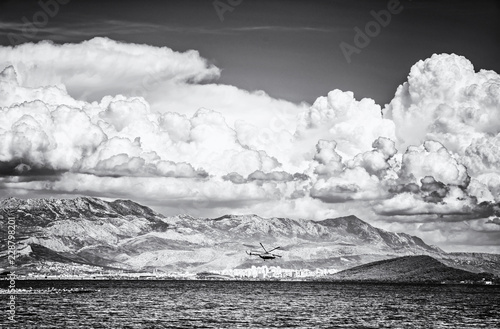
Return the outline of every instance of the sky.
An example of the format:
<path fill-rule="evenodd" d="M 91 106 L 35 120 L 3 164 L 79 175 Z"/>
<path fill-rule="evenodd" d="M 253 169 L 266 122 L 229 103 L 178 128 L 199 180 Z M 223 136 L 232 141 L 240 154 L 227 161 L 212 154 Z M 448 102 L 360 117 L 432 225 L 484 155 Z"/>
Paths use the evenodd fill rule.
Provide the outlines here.
<path fill-rule="evenodd" d="M 500 253 L 500 80 L 499 7 L 496 1 L 320 1 L 261 1 L 239 0 L 193 1 L 114 1 L 43 0 L 39 1 L 0 1 L 0 197 L 70 197 L 78 195 L 132 199 L 169 215 L 182 213 L 213 218 L 227 213 L 302 218 L 317 220 L 353 214 L 380 228 L 413 234 L 448 251 L 479 251 Z"/>

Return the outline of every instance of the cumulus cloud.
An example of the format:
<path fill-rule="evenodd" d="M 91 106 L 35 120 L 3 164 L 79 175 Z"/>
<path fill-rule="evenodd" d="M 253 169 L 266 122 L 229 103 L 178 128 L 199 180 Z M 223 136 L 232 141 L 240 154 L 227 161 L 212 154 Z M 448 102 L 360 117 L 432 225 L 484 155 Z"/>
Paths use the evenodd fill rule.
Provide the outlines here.
<path fill-rule="evenodd" d="M 468 188 L 470 180 L 466 167 L 459 163 L 451 153 L 439 142 L 427 141 L 419 146 L 410 146 L 402 157 L 400 168 L 396 173 L 395 179 L 387 180 L 386 186 L 392 197 L 388 198 L 377 203 L 373 209 L 377 214 L 385 216 L 420 216 L 424 215 L 433 220 L 442 220 L 445 215 L 459 221 L 465 218 L 475 218 L 493 210 L 488 209 L 487 203 L 483 205 L 479 204 L 477 197 L 470 195 Z M 478 188 L 476 181 L 473 185 Z M 437 218 L 431 215 L 440 215 Z"/>
<path fill-rule="evenodd" d="M 354 200 L 372 200 L 380 198 L 385 192 L 380 188 L 379 181 L 375 176 L 371 176 L 361 167 L 346 170 L 339 175 L 331 177 L 327 179 L 321 178 L 316 182 L 312 188 L 310 193 L 313 198 L 317 198 L 328 203 L 335 203 Z"/>
<path fill-rule="evenodd" d="M 435 54 L 429 58 L 418 62 L 411 68 L 407 81 L 399 87 L 392 101 L 383 110 L 384 118 L 391 119 L 395 122 L 398 147 L 403 149 L 413 145 L 419 145 L 431 140 L 438 142 L 461 164 L 454 171 L 448 160 L 446 172 L 441 172 L 440 176 L 448 174 L 447 178 L 429 173 L 422 175 L 429 175 L 446 183 L 455 176 L 465 184 L 462 165 L 467 168 L 467 173 L 470 177 L 471 185 L 468 190 L 470 194 L 484 201 L 499 201 L 499 185 L 495 183 L 499 181 L 500 119 L 500 75 L 493 71 L 483 70 L 475 71 L 472 63 L 465 58 L 454 54 Z M 428 161 L 419 165 L 423 167 L 430 165 Z"/>
<path fill-rule="evenodd" d="M 474 139 L 466 149 L 462 158 L 463 163 L 466 165 L 470 173 L 474 175 L 479 175 L 487 173 L 496 173 L 500 167 L 500 133 L 495 136 L 490 136 L 486 135 L 485 137 Z"/>
<path fill-rule="evenodd" d="M 500 131 L 500 75 L 493 71 L 483 70 L 475 72 L 472 63 L 465 58 L 454 54 L 435 54 L 428 59 L 419 61 L 411 68 L 408 80 L 398 88 L 394 98 L 384 110 L 384 117 L 394 120 L 399 144 L 404 147 L 411 145 L 418 145 L 429 139 L 438 141 L 451 151 L 462 154 L 472 141 L 481 137 L 497 135 Z"/>
<path fill-rule="evenodd" d="M 372 143 L 373 150 L 358 154 L 352 159 L 348 160 L 346 166 L 342 161 L 342 157 L 335 152 L 336 143 L 332 141 L 328 141 L 320 140 L 317 145 L 317 152 L 314 158 L 316 164 L 312 164 L 313 171 L 318 177 L 312 188 L 310 193 L 313 198 L 317 198 L 329 203 L 334 203 L 352 200 L 376 200 L 384 197 L 387 193 L 385 185 L 385 179 L 390 180 L 388 172 L 392 170 L 392 165 L 389 160 L 396 154 L 394 142 L 384 137 L 380 137 Z"/>
<path fill-rule="evenodd" d="M 479 202 L 489 202 L 500 201 L 500 200 L 496 200 L 492 192 L 494 191 L 493 184 L 488 185 L 488 183 L 482 183 L 478 178 L 472 178 L 467 189 L 468 194 L 475 197 Z M 500 176 L 497 183 L 500 188 Z M 490 183 L 494 183 L 494 180 L 486 180 Z M 497 195 L 498 198 L 498 194 Z"/>
<path fill-rule="evenodd" d="M 392 102 L 383 109 L 371 99 L 355 99 L 353 93 L 333 90 L 310 106 L 274 99 L 260 90 L 252 92 L 214 83 L 221 71 L 194 51 L 181 53 L 165 48 L 119 43 L 102 37 L 77 44 L 56 45 L 48 42 L 0 48 L 0 152 L 0 193 L 69 195 L 74 194 L 129 198 L 167 210 L 169 214 L 188 212 L 194 215 L 221 215 L 228 212 L 318 219 L 353 214 L 372 221 L 383 220 L 384 225 L 398 225 L 419 232 L 427 231 L 432 240 L 465 243 L 465 237 L 446 240 L 444 234 L 450 234 L 452 225 L 460 227 L 460 234 L 478 236 L 486 232 L 497 232 L 500 196 L 500 161 L 499 77 L 492 71 L 475 72 L 470 61 L 455 55 L 435 55 L 414 65 L 406 83 L 399 87 Z"/>
<path fill-rule="evenodd" d="M 389 170 L 393 169 L 394 165 L 390 160 L 397 152 L 394 141 L 384 137 L 380 137 L 373 142 L 372 146 L 374 150 L 358 154 L 352 160 L 348 161 L 347 166 L 350 168 L 361 167 L 365 169 L 370 175 L 374 175 L 381 179 L 385 178 L 389 171 Z"/>
<path fill-rule="evenodd" d="M 314 169 L 314 173 L 320 176 L 325 176 L 329 177 L 341 172 L 345 168 L 342 162 L 342 158 L 335 150 L 337 145 L 335 141 L 319 140 L 316 146 L 316 153 L 314 159 L 317 163 Z"/>
<path fill-rule="evenodd" d="M 500 200 L 500 173 L 496 172 L 498 173 L 495 173 L 483 174 L 476 177 L 477 180 L 484 186 L 486 186 L 491 193 L 495 200 L 495 201 L 499 202 Z"/>
<path fill-rule="evenodd" d="M 114 137 L 100 144 L 95 151 L 89 156 L 82 159 L 78 172 L 92 173 L 97 175 L 118 176 L 155 176 L 187 178 L 192 177 L 205 177 L 209 175 L 202 169 L 195 170 L 191 164 L 183 162 L 179 163 L 163 160 L 154 152 L 146 152 L 141 148 L 141 144 L 139 136 L 132 142 L 126 138 Z"/>
<path fill-rule="evenodd" d="M 153 111 L 143 98 L 118 96 L 106 96 L 99 102 L 88 103 L 80 101 L 66 102 L 72 105 L 46 103 L 39 99 L 3 106 L 0 115 L 0 133 L 2 137 L 0 141 L 0 159 L 5 167 L 8 163 L 13 169 L 22 163 L 32 168 L 91 173 L 102 175 L 149 175 L 191 177 L 206 176 L 206 172 L 214 174 L 223 174 L 233 171 L 246 175 L 258 170 L 271 171 L 280 166 L 279 160 L 268 155 L 265 151 L 249 149 L 241 144 L 234 129 L 230 128 L 221 114 L 210 110 L 200 109 L 190 118 L 184 115 L 169 112 L 162 114 Z M 9 78 L 0 82 L 0 87 L 12 88 L 16 80 L 11 68 L 7 68 L 2 76 Z M 30 88 L 19 86 L 15 93 L 19 95 L 27 94 L 29 100 L 32 94 L 43 94 L 44 88 Z M 71 99 L 63 88 L 50 89 L 50 94 L 55 94 L 57 99 Z"/>
<path fill-rule="evenodd" d="M 43 87 L 32 87 L 22 86 L 13 67 L 9 66 L 0 75 L 0 92 L 12 98 L 1 98 L 3 102 L 0 112 L 0 169 L 5 178 L 1 179 L 0 185 L 5 189 L 19 193 L 26 191 L 61 193 L 81 193 L 102 196 L 119 196 L 137 199 L 149 194 L 154 198 L 162 198 L 165 204 L 183 204 L 188 208 L 194 204 L 199 208 L 222 207 L 233 208 L 262 201 L 292 198 L 297 189 L 302 190 L 301 183 L 309 177 L 299 173 L 294 175 L 279 169 L 282 165 L 276 158 L 268 155 L 264 150 L 252 148 L 241 142 L 235 129 L 230 127 L 221 113 L 202 108 L 190 116 L 174 112 L 159 113 L 153 110 L 143 97 L 106 96 L 99 102 L 88 102 L 73 99 L 63 86 Z M 37 180 L 23 178 L 34 174 L 45 175 Z"/>
<path fill-rule="evenodd" d="M 199 82 L 212 80 L 220 75 L 220 70 L 209 63 L 195 50 L 190 50 L 183 53 L 177 52 L 167 47 L 157 47 L 137 44 L 123 43 L 105 38 L 98 37 L 81 43 L 57 45 L 51 42 L 43 41 L 36 44 L 27 43 L 12 47 L 0 47 L 0 57 L 4 64 L 12 65 L 18 73 L 21 84 L 28 87 L 41 87 L 61 84 L 67 87 L 70 94 L 78 99 L 100 100 L 103 96 L 145 90 L 160 81 L 183 82 Z"/>
<path fill-rule="evenodd" d="M 177 52 L 167 47 L 156 47 L 142 44 L 122 43 L 106 38 L 98 37 L 81 43 L 57 45 L 51 42 L 27 43 L 12 47 L 0 47 L 0 56 L 3 66 L 12 65 L 17 72 L 20 85 L 27 87 L 37 87 L 56 86 L 67 89 L 69 95 L 78 100 L 91 101 L 99 101 L 107 95 L 143 96 L 156 112 L 175 112 L 190 116 L 203 107 L 222 113 L 231 127 L 239 120 L 243 120 L 255 126 L 268 128 L 274 131 L 279 127 L 293 133 L 296 116 L 307 107 L 303 104 L 298 105 L 284 100 L 274 99 L 262 91 L 249 92 L 232 86 L 214 83 L 220 77 L 221 70 L 202 57 L 197 50 Z"/>
<path fill-rule="evenodd" d="M 466 219 L 475 218 L 491 214 L 495 211 L 486 204 L 484 205 L 478 205 L 476 199 L 469 197 L 463 190 L 456 188 L 442 189 L 441 193 L 434 191 L 430 193 L 421 189 L 417 193 L 407 192 L 398 193 L 391 198 L 383 201 L 374 206 L 374 211 L 380 215 L 389 216 L 395 216 L 399 215 L 410 216 L 421 216 L 413 218 L 403 218 L 402 221 L 421 221 L 426 220 L 439 221 L 443 220 L 452 221 L 461 221 Z"/>
<path fill-rule="evenodd" d="M 259 170 L 257 170 L 249 175 L 247 180 L 250 181 L 271 181 L 284 182 L 291 181 L 295 178 L 292 175 L 286 172 L 282 171 L 278 171 L 267 173 L 265 173 Z"/>
<path fill-rule="evenodd" d="M 40 101 L 34 101 L 2 109 L 0 113 L 0 162 L 15 164 L 23 163 L 33 168 L 43 168 L 66 171 L 71 169 L 79 160 L 95 151 L 98 145 L 107 139 L 105 133 L 97 126 L 92 123 L 88 115 L 78 110 L 64 106 L 59 106 L 51 111 L 47 105 Z"/>
<path fill-rule="evenodd" d="M 394 123 L 390 120 L 382 118 L 381 113 L 381 107 L 375 103 L 372 99 L 364 98 L 357 102 L 352 92 L 343 92 L 339 90 L 333 90 L 325 97 L 319 97 L 308 110 L 300 114 L 297 130 L 297 135 L 299 140 L 307 140 L 312 139 L 316 141 L 320 139 L 337 141 L 337 151 L 341 156 L 352 157 L 371 148 L 373 141 L 379 137 L 384 137 L 395 140 L 394 127 Z"/>
<path fill-rule="evenodd" d="M 443 145 L 438 142 L 432 141 L 426 141 L 420 146 L 410 146 L 403 156 L 400 177 L 411 182 L 418 181 L 427 176 L 431 176 L 437 180 L 446 184 L 450 184 L 460 186 L 467 187 L 470 179 L 468 175 L 466 167 L 458 162 L 453 156 Z"/>
<path fill-rule="evenodd" d="M 384 228 L 393 231 L 403 231 L 409 234 L 424 237 L 425 242 L 429 244 L 437 244 L 446 251 L 455 251 L 478 252 L 496 253 L 500 252 L 498 242 L 500 238 L 500 233 L 497 231 L 485 231 L 481 226 L 485 219 L 478 219 L 459 222 L 433 221 L 408 223 L 396 222 L 389 224 Z"/>

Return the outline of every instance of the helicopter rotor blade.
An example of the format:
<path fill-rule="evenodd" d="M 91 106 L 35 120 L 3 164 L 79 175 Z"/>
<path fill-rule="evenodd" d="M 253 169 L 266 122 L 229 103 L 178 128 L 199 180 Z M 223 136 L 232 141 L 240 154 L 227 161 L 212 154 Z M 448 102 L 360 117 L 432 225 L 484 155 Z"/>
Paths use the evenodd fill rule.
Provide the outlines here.
<path fill-rule="evenodd" d="M 276 247 L 268 251 L 269 253 L 277 249 L 282 248 L 279 246 L 277 247 Z"/>
<path fill-rule="evenodd" d="M 266 253 L 269 253 L 265 248 L 261 242 L 260 244 L 262 248 L 263 248 Z"/>

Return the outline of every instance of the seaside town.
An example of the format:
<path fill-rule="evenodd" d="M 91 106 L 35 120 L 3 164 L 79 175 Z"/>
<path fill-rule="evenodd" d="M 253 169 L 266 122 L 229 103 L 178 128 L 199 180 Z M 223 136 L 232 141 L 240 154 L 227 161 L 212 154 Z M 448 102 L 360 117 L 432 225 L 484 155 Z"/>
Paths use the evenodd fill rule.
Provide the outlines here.
<path fill-rule="evenodd" d="M 63 264 L 54 262 L 48 267 L 51 271 L 47 271 L 47 267 L 36 267 L 41 272 L 21 272 L 1 270 L 0 280 L 117 280 L 208 280 L 275 281 L 307 281 L 321 279 L 340 271 L 332 269 L 317 268 L 313 270 L 305 268 L 297 269 L 289 269 L 278 266 L 251 266 L 250 268 L 217 270 L 194 273 L 187 271 L 175 271 L 167 272 L 158 270 L 137 272 L 128 270 L 112 269 L 104 269 L 99 267 L 79 264 Z M 442 284 L 452 283 L 492 285 L 496 283 L 490 280 L 484 279 L 480 281 L 467 280 L 461 281 L 443 281 Z M 48 261 L 43 265 L 47 266 Z"/>
<path fill-rule="evenodd" d="M 69 264 L 53 262 L 45 262 L 29 271 L 22 269 L 16 272 L 16 278 L 22 280 L 42 280 L 46 279 L 57 280 L 80 280 L 132 279 L 149 280 L 176 279 L 180 280 L 184 279 L 197 280 L 195 279 L 234 280 L 304 280 L 311 279 L 337 273 L 339 270 L 331 269 L 317 268 L 313 270 L 305 268 L 293 269 L 282 268 L 279 266 L 251 266 L 250 268 L 215 270 L 195 273 L 186 271 L 172 271 L 168 272 L 155 269 L 149 272 L 142 271 L 136 272 L 128 270 L 114 269 L 104 269 L 99 267 L 82 264 Z"/>

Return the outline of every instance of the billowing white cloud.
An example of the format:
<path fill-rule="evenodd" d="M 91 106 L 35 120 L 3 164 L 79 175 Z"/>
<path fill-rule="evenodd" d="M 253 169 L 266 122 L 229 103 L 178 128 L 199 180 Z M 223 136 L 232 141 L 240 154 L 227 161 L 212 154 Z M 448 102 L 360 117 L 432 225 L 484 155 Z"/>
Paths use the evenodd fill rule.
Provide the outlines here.
<path fill-rule="evenodd" d="M 460 186 L 467 187 L 469 183 L 469 178 L 466 167 L 458 162 L 449 151 L 438 142 L 432 141 L 426 141 L 420 146 L 410 146 L 403 156 L 400 177 L 410 182 L 417 182 L 426 176 L 430 176 L 445 184 L 450 184 Z"/>
<path fill-rule="evenodd" d="M 358 154 L 351 160 L 347 164 L 349 168 L 361 167 L 365 169 L 370 175 L 374 175 L 381 179 L 387 176 L 389 170 L 393 169 L 394 164 L 390 160 L 397 152 L 394 141 L 384 137 L 380 137 L 373 142 L 372 146 L 374 150 Z"/>
<path fill-rule="evenodd" d="M 336 151 L 336 147 L 337 145 L 335 141 L 319 140 L 316 146 L 317 154 L 313 157 L 317 164 L 314 169 L 314 173 L 320 176 L 324 176 L 329 177 L 333 176 L 341 172 L 345 168 L 342 162 L 342 158 Z"/>
<path fill-rule="evenodd" d="M 476 218 L 483 215 L 483 211 L 488 214 L 490 209 L 482 209 L 477 203 L 475 199 L 470 197 L 461 189 L 457 187 L 443 188 L 443 194 L 439 194 L 439 190 L 428 193 L 422 193 L 402 192 L 389 199 L 382 201 L 374 206 L 375 212 L 381 215 L 390 216 L 400 215 L 411 216 L 419 215 L 416 220 L 420 221 L 426 219 L 434 221 L 442 220 L 455 221 L 462 221 L 469 218 Z M 414 218 L 405 219 L 412 222 Z M 435 217 L 431 215 L 439 215 L 439 217 Z"/>
<path fill-rule="evenodd" d="M 309 109 L 301 114 L 299 120 L 297 130 L 298 139 L 307 141 L 311 139 L 316 141 L 320 139 L 331 140 L 335 140 L 337 144 L 337 152 L 343 156 L 352 157 L 371 148 L 373 141 L 380 137 L 384 137 L 395 140 L 394 127 L 394 123 L 390 120 L 382 118 L 381 113 L 381 107 L 375 103 L 372 99 L 365 98 L 360 101 L 356 100 L 352 92 L 343 92 L 339 90 L 334 90 L 329 92 L 327 97 L 319 97 Z"/>
<path fill-rule="evenodd" d="M 472 185 L 470 185 L 471 180 L 466 167 L 458 162 L 452 154 L 439 142 L 427 141 L 420 146 L 410 146 L 402 157 L 402 162 L 399 170 L 396 179 L 387 181 L 388 192 L 394 195 L 375 204 L 373 208 L 377 214 L 385 216 L 424 216 L 417 219 L 426 218 L 435 221 L 443 220 L 454 221 L 461 221 L 468 218 L 477 218 L 483 216 L 488 216 L 496 211 L 488 203 L 484 205 L 480 204 L 481 201 L 492 201 L 487 186 L 474 179 Z M 483 200 L 478 201 L 476 195 L 480 195 Z M 407 218 L 408 222 L 415 219 Z"/>
<path fill-rule="evenodd" d="M 265 173 L 261 170 L 257 170 L 249 175 L 248 178 L 249 181 L 271 181 L 284 182 L 291 181 L 295 178 L 292 175 L 286 172 L 282 171 L 275 171 L 267 173 Z"/>
<path fill-rule="evenodd" d="M 376 176 L 372 176 L 369 174 L 361 167 L 355 167 L 357 168 L 344 170 L 339 176 L 334 176 L 326 179 L 322 178 L 316 181 L 310 192 L 312 197 L 317 198 L 328 203 L 334 203 L 357 200 L 373 200 L 379 198 L 386 193 L 380 186 L 380 182 Z"/>
<path fill-rule="evenodd" d="M 494 173 L 488 173 L 479 175 L 474 178 L 481 184 L 483 188 L 486 187 L 488 191 L 483 191 L 484 195 L 483 197 L 486 197 L 489 202 L 490 200 L 488 197 L 488 193 L 490 193 L 495 202 L 500 202 L 500 175 L 499 171 Z M 475 196 L 478 194 L 470 193 Z"/>
<path fill-rule="evenodd" d="M 336 143 L 332 141 L 319 140 L 317 147 L 317 152 L 313 159 L 317 162 L 312 164 L 313 171 L 318 177 L 313 186 L 310 193 L 312 197 L 320 199 L 328 203 L 335 203 L 354 200 L 376 200 L 386 197 L 387 191 L 385 180 L 390 181 L 394 178 L 395 172 L 390 175 L 388 173 L 393 170 L 392 166 L 391 159 L 396 153 L 394 142 L 387 138 L 381 136 L 372 143 L 373 150 L 361 153 L 357 155 L 352 159 L 348 160 L 346 165 L 342 162 L 342 158 L 335 152 Z"/>
<path fill-rule="evenodd" d="M 464 57 L 453 54 L 434 54 L 431 58 L 417 62 L 411 69 L 407 81 L 399 87 L 394 98 L 383 111 L 385 117 L 395 122 L 398 148 L 405 148 L 411 145 L 419 145 L 429 140 L 438 141 L 459 164 L 452 165 L 453 160 L 446 161 L 446 154 L 442 151 L 444 158 L 437 159 L 438 154 L 432 154 L 422 163 L 415 162 L 416 166 L 421 168 L 421 175 L 432 175 L 436 180 L 448 183 L 458 179 L 464 183 L 464 166 L 472 183 L 468 190 L 470 194 L 484 201 L 500 200 L 499 196 L 500 166 L 500 75 L 494 71 L 482 70 L 476 72 L 471 62 Z M 441 171 L 437 176 L 429 171 Z"/>
<path fill-rule="evenodd" d="M 182 53 L 176 52 L 169 48 L 119 42 L 105 38 L 98 37 L 79 43 L 58 45 L 47 41 L 43 41 L 36 44 L 30 43 L 23 44 L 13 47 L 0 47 L 0 58 L 5 66 L 12 65 L 18 73 L 18 78 L 23 86 L 32 87 L 41 87 L 61 84 L 67 87 L 70 94 L 78 99 L 98 100 L 107 95 L 114 94 L 146 91 L 155 84 L 163 81 L 178 82 L 199 82 L 212 80 L 220 75 L 220 69 L 210 64 L 194 50 Z"/>
<path fill-rule="evenodd" d="M 500 131 L 500 75 L 493 71 L 482 70 L 475 72 L 472 63 L 465 58 L 454 54 L 435 54 L 428 59 L 419 61 L 411 68 L 408 80 L 398 88 L 394 98 L 384 110 L 384 117 L 394 120 L 399 145 L 405 148 L 410 145 L 418 145 L 429 139 L 438 141 L 452 152 L 462 154 L 475 138 L 497 135 Z"/>
<path fill-rule="evenodd" d="M 209 173 L 220 175 L 233 171 L 246 175 L 258 170 L 271 171 L 280 166 L 280 162 L 262 150 L 253 150 L 241 144 L 234 129 L 230 128 L 221 114 L 210 110 L 200 109 L 190 118 L 184 115 L 169 112 L 162 114 L 153 111 L 145 100 L 139 97 L 109 96 L 104 97 L 101 102 L 88 103 L 80 101 L 68 101 L 71 105 L 59 105 L 38 100 L 30 100 L 33 94 L 42 94 L 45 89 L 57 99 L 66 100 L 70 99 L 65 90 L 58 88 L 30 88 L 18 86 L 15 93 L 20 96 L 26 94 L 29 101 L 3 106 L 0 112 L 0 151 L 0 161 L 16 166 L 21 163 L 28 165 L 23 170 L 41 168 L 52 170 L 92 173 L 103 175 L 128 175 L 191 176 L 195 177 Z M 16 80 L 12 68 L 7 68 L 3 74 L 4 80 L 0 81 L 1 92 L 11 92 Z"/>
<path fill-rule="evenodd" d="M 265 127 L 275 131 L 277 127 L 293 132 L 296 116 L 306 108 L 305 104 L 297 105 L 287 101 L 272 98 L 263 91 L 248 92 L 232 86 L 213 83 L 220 76 L 221 70 L 207 61 L 195 49 L 181 53 L 166 47 L 156 47 L 142 44 L 122 43 L 106 38 L 98 37 L 79 43 L 58 45 L 50 42 L 28 43 L 12 47 L 0 47 L 0 56 L 2 67 L 12 65 L 18 74 L 18 79 L 21 85 L 27 87 L 37 87 L 56 86 L 67 89 L 69 95 L 78 100 L 97 101 L 108 95 L 140 96 L 145 98 L 155 112 L 175 112 L 190 116 L 202 107 L 222 113 L 231 127 L 240 119 L 259 127 Z"/>
<path fill-rule="evenodd" d="M 40 101 L 34 101 L 2 109 L 0 113 L 0 161 L 8 163 L 24 163 L 31 167 L 66 171 L 71 169 L 79 160 L 95 151 L 98 145 L 106 141 L 107 137 L 99 127 L 93 124 L 88 116 L 82 111 L 62 105 L 52 110 L 47 105 Z"/>
<path fill-rule="evenodd" d="M 476 196 L 479 200 L 486 201 L 493 201 L 500 202 L 500 134 L 493 136 L 486 136 L 473 140 L 469 146 L 465 149 L 465 153 L 459 158 L 467 168 L 468 172 L 472 178 L 469 187 L 470 194 Z"/>
<path fill-rule="evenodd" d="M 316 219 L 355 214 L 372 221 L 383 220 L 383 225 L 400 225 L 418 232 L 428 232 L 433 242 L 467 243 L 466 234 L 477 236 L 485 232 L 497 232 L 500 195 L 500 137 L 499 77 L 492 71 L 475 72 L 469 61 L 457 55 L 436 55 L 413 66 L 407 83 L 400 86 L 393 100 L 384 110 L 371 99 L 356 100 L 351 92 L 332 91 L 309 107 L 275 99 L 260 91 L 251 92 L 213 82 L 221 72 L 194 51 L 179 53 L 166 48 L 120 43 L 107 39 L 97 38 L 78 44 L 55 45 L 47 42 L 0 48 L 0 89 L 0 193 L 69 195 L 74 194 L 129 198 L 166 210 L 171 214 L 189 212 L 195 215 L 221 215 L 228 212 Z M 443 234 L 451 232 L 450 225 L 460 226 L 460 238 L 446 240 Z"/>

